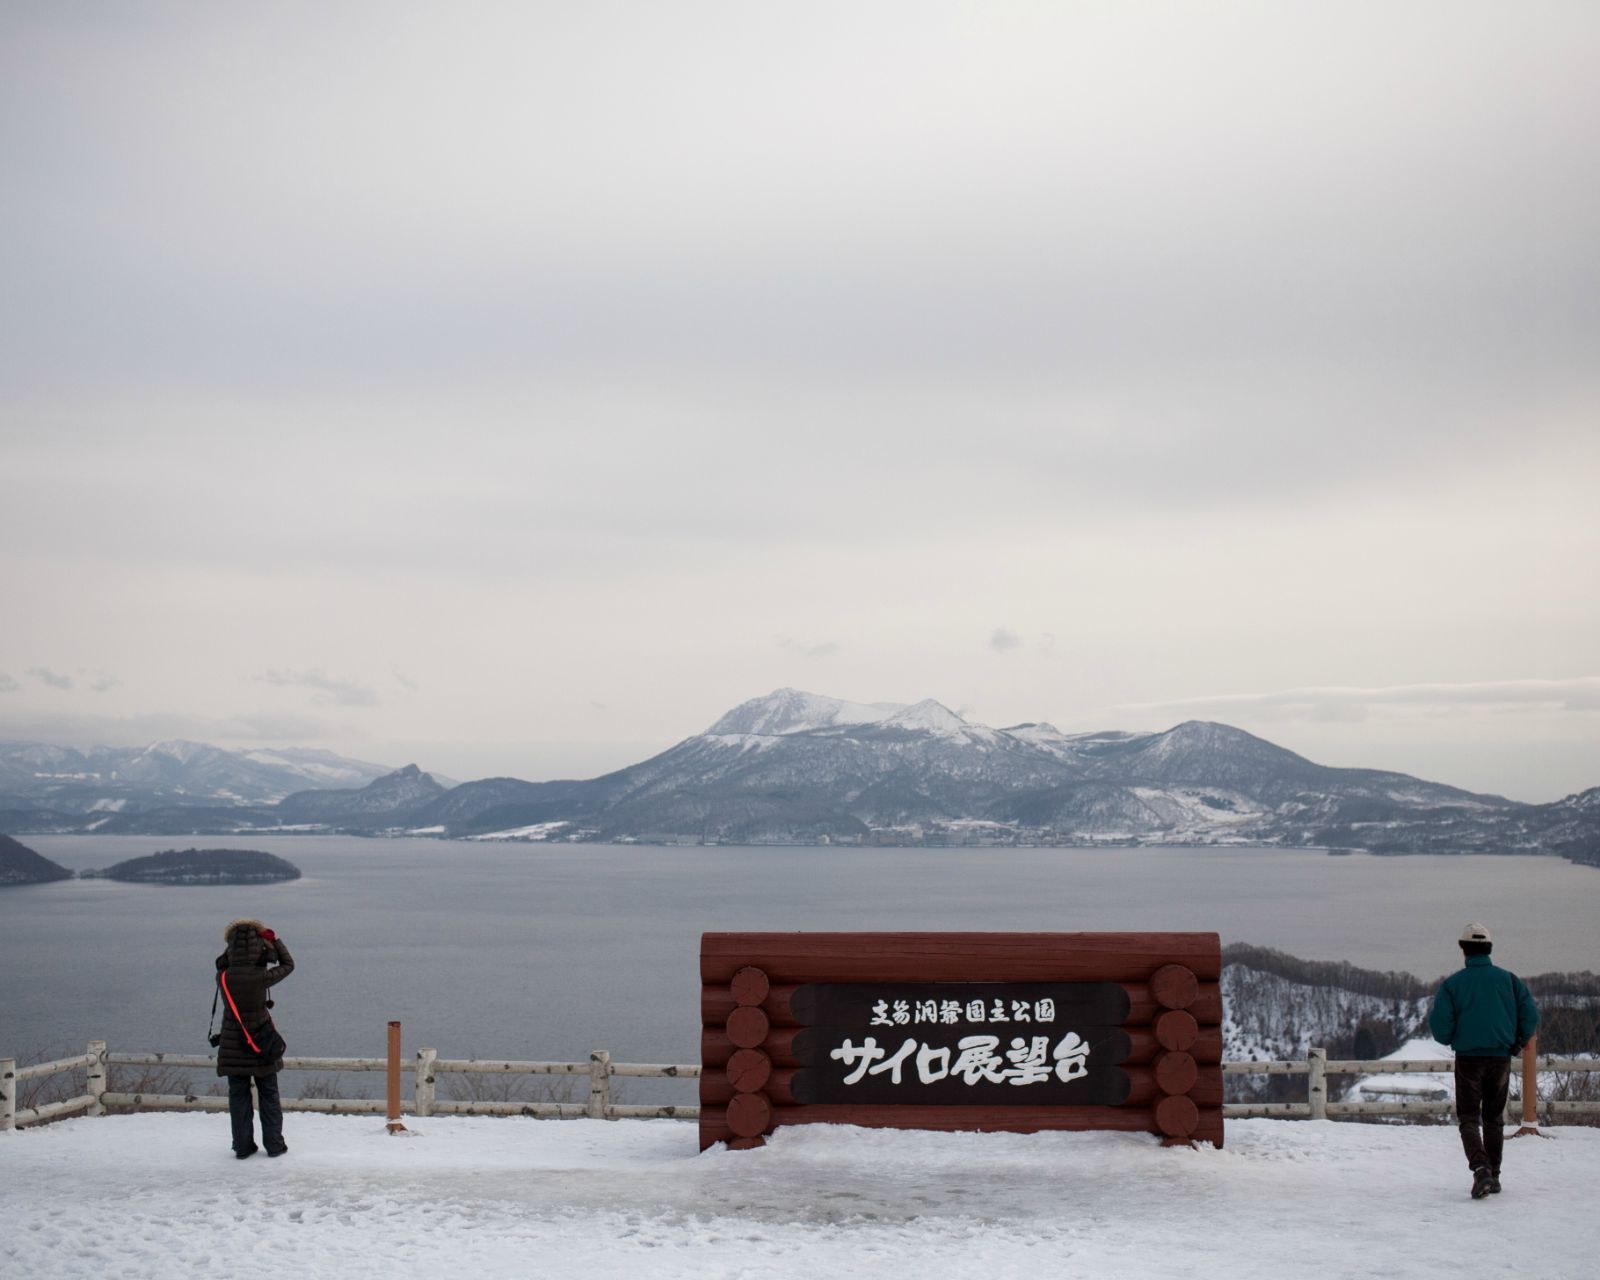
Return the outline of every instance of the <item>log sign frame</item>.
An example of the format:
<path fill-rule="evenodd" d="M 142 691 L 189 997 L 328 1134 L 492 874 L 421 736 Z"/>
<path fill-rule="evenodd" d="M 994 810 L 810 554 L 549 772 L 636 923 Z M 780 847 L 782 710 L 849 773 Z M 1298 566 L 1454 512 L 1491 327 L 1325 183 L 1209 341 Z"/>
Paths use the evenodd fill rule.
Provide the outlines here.
<path fill-rule="evenodd" d="M 1223 1142 L 1221 1051 L 1220 938 L 1213 933 L 708 933 L 701 936 L 702 1048 L 700 1148 L 723 1142 L 735 1150 L 759 1146 L 778 1124 L 840 1123 L 877 1127 L 1021 1132 L 1104 1129 L 1154 1132 L 1171 1143 Z"/>

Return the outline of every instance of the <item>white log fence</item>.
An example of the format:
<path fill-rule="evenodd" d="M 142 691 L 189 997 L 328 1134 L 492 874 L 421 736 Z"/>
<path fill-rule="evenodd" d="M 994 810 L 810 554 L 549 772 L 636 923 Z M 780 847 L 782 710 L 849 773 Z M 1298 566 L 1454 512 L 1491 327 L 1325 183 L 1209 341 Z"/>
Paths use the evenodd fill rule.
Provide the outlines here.
<path fill-rule="evenodd" d="M 399 1069 L 413 1077 L 412 1114 L 418 1118 L 436 1115 L 484 1115 L 544 1118 L 698 1118 L 700 1107 L 692 1104 L 623 1104 L 610 1101 L 613 1078 L 699 1078 L 702 1069 L 696 1064 L 614 1063 L 606 1050 L 595 1050 L 586 1063 L 438 1058 L 435 1048 L 422 1048 Z M 85 1054 L 19 1068 L 13 1058 L 0 1058 L 0 1131 L 75 1114 L 104 1115 L 107 1108 L 227 1111 L 226 1096 L 116 1092 L 107 1088 L 107 1067 L 131 1067 L 215 1070 L 215 1058 L 207 1055 L 108 1052 L 105 1041 L 90 1041 Z M 1348 1116 L 1450 1115 L 1453 1101 L 1328 1102 L 1325 1078 L 1338 1075 L 1449 1074 L 1454 1070 L 1450 1060 L 1352 1061 L 1327 1059 L 1325 1049 L 1312 1048 L 1306 1060 L 1236 1061 L 1222 1063 L 1223 1075 L 1307 1075 L 1307 1102 L 1227 1103 L 1223 1109 L 1225 1118 L 1276 1117 L 1321 1119 Z M 438 1099 L 436 1087 L 439 1074 L 585 1077 L 588 1091 L 584 1102 L 459 1101 Z M 27 1109 L 16 1106 L 19 1084 L 77 1070 L 86 1072 L 85 1094 Z M 284 1111 L 384 1115 L 385 1099 L 284 1098 Z M 318 1072 L 385 1072 L 386 1058 L 284 1057 L 283 1070 Z M 1538 1057 L 1535 1069 L 1547 1073 L 1586 1073 L 1600 1071 L 1600 1058 Z M 1552 1119 L 1600 1115 L 1600 1101 L 1546 1101 L 1540 1109 Z"/>
<path fill-rule="evenodd" d="M 1307 1102 L 1249 1103 L 1224 1103 L 1224 1118 L 1277 1117 L 1321 1119 L 1355 1116 L 1453 1115 L 1453 1098 L 1437 1100 L 1379 1101 L 1328 1101 L 1326 1077 L 1337 1075 L 1363 1076 L 1401 1074 L 1453 1075 L 1454 1060 L 1328 1060 L 1324 1048 L 1311 1048 L 1307 1060 L 1235 1061 L 1222 1063 L 1223 1075 L 1307 1075 Z M 1552 1118 L 1600 1115 L 1600 1101 L 1533 1100 L 1508 1097 L 1506 1117 L 1510 1123 L 1513 1104 L 1521 1106 L 1525 1124 L 1533 1124 L 1538 1109 Z M 1569 1058 L 1546 1056 L 1529 1059 L 1537 1073 L 1586 1073 L 1600 1071 L 1600 1058 Z"/>

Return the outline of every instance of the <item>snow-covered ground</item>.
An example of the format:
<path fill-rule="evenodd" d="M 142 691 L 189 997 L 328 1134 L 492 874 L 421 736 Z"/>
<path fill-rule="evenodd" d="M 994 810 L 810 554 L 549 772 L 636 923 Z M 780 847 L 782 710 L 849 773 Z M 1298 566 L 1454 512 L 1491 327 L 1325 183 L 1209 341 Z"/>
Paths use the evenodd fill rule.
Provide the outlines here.
<path fill-rule="evenodd" d="M 678 1121 L 539 1121 L 454 1117 L 416 1121 L 417 1137 L 389 1137 L 375 1118 L 289 1115 L 286 1158 L 232 1158 L 225 1115 L 151 1114 L 70 1121 L 0 1136 L 0 1277 L 205 1277 L 246 1272 L 272 1277 L 428 1277 L 805 1277 L 1027 1278 L 1184 1276 L 1193 1280 L 1313 1277 L 1526 1277 L 1567 1280 L 1596 1276 L 1593 1197 L 1600 1180 L 1600 1130 L 1573 1128 L 1508 1144 L 1502 1196 L 1474 1203 L 1454 1129 L 1254 1120 L 1229 1123 L 1226 1149 L 1164 1149 L 1150 1136 L 1118 1134 L 964 1135 L 809 1127 L 785 1129 L 762 1151 L 696 1153 L 695 1127 Z"/>

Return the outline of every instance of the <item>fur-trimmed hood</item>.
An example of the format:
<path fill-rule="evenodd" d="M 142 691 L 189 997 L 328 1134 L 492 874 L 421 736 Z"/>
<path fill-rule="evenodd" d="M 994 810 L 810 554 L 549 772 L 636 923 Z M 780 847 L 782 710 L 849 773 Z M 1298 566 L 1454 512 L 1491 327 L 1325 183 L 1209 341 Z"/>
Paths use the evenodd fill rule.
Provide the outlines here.
<path fill-rule="evenodd" d="M 233 943 L 235 932 L 241 927 L 247 926 L 252 929 L 259 935 L 264 932 L 265 926 L 258 920 L 251 918 L 240 918 L 232 921 L 225 927 L 223 935 L 225 946 Z"/>

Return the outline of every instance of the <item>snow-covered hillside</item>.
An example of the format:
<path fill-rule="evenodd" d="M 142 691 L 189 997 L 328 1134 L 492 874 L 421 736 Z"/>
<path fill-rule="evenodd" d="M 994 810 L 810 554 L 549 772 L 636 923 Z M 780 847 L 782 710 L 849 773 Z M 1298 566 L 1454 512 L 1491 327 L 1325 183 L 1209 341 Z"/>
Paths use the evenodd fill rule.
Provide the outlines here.
<path fill-rule="evenodd" d="M 145 1115 L 74 1120 L 0 1136 L 7 1227 L 0 1235 L 0 1274 L 12 1278 L 209 1280 L 245 1267 L 271 1277 L 337 1276 L 340 1280 L 558 1278 L 830 1280 L 912 1275 L 922 1280 L 1043 1280 L 1181 1275 L 1192 1280 L 1269 1280 L 1387 1276 L 1416 1280 L 1535 1274 L 1543 1280 L 1586 1280 L 1594 1275 L 1592 1190 L 1600 1181 L 1600 1129 L 1561 1129 L 1558 1140 L 1508 1143 L 1502 1195 L 1474 1202 L 1454 1129 L 1257 1120 L 1229 1122 L 1225 1149 L 1164 1149 L 1153 1136 L 1128 1134 L 938 1134 L 820 1126 L 781 1129 L 764 1150 L 697 1154 L 694 1127 L 677 1121 L 548 1121 L 454 1117 L 414 1121 L 419 1137 L 389 1137 L 377 1118 L 289 1115 L 285 1158 L 233 1160 L 225 1115 Z"/>
<path fill-rule="evenodd" d="M 1229 964 L 1224 967 L 1222 983 L 1225 1018 L 1223 1027 L 1225 1060 L 1305 1059 L 1310 1046 L 1348 1046 L 1353 1056 L 1382 1056 L 1404 1041 L 1416 1037 L 1425 1022 L 1430 1002 L 1427 997 L 1405 999 L 1361 994 L 1336 986 L 1299 983 L 1274 973 L 1238 964 Z M 1375 1039 L 1368 1053 L 1356 1053 L 1354 1040 L 1364 1026 Z"/>

